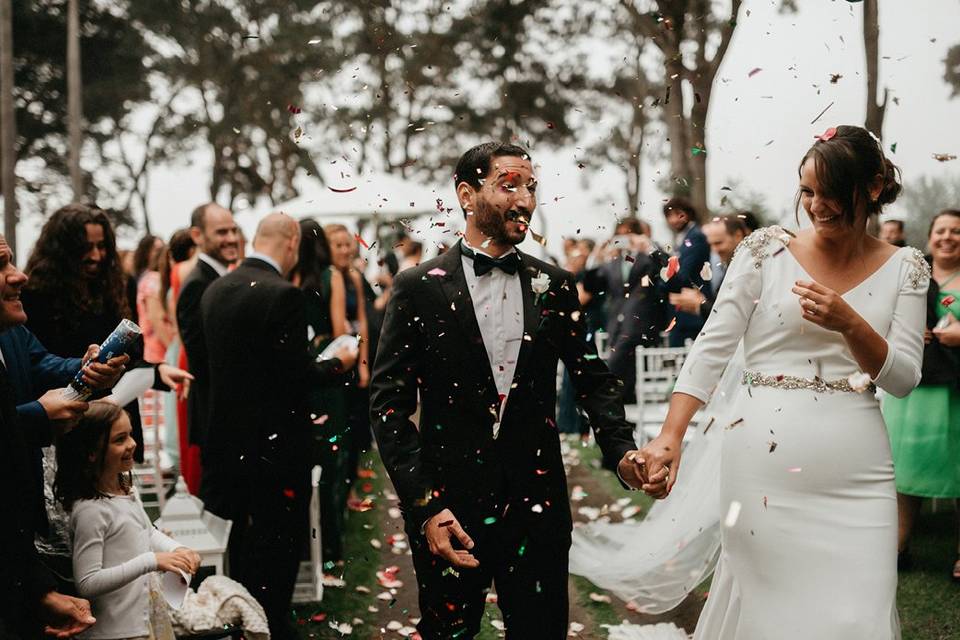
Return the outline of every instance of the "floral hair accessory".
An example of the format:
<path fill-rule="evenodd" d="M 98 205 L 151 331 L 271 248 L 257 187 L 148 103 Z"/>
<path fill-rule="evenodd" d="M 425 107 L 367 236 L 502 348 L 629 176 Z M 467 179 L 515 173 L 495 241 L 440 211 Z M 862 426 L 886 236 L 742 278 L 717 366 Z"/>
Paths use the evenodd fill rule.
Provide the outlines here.
<path fill-rule="evenodd" d="M 837 127 L 829 127 L 824 133 L 820 135 L 815 137 L 818 141 L 825 142 L 831 139 L 836 135 L 837 131 Z"/>

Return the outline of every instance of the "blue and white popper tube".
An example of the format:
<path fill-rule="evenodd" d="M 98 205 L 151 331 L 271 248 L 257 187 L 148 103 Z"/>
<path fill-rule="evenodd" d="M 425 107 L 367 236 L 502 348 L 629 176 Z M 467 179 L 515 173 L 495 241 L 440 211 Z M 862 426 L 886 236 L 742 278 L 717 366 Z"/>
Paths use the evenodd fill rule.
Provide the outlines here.
<path fill-rule="evenodd" d="M 103 364 L 112 358 L 127 354 L 142 332 L 136 324 L 129 320 L 123 319 L 101 345 L 97 357 L 93 360 Z M 94 392 L 83 381 L 83 366 L 64 391 L 64 395 L 73 399 L 85 400 Z"/>

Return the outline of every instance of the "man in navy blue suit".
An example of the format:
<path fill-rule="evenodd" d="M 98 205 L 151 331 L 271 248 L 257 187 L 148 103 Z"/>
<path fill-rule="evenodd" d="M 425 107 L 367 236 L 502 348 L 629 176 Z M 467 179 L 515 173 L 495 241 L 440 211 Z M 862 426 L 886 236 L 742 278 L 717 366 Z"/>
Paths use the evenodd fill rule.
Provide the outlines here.
<path fill-rule="evenodd" d="M 699 225 L 698 212 L 690 201 L 681 197 L 673 197 L 664 204 L 663 211 L 667 223 L 674 233 L 674 238 L 672 255 L 679 259 L 679 270 L 666 281 L 666 291 L 670 293 L 679 293 L 685 288 L 699 288 L 704 285 L 700 273 L 704 264 L 709 261 L 710 249 L 706 238 Z M 677 310 L 675 316 L 676 322 L 669 334 L 669 343 L 671 347 L 683 346 L 687 339 L 695 340 L 702 328 L 704 321 L 700 315 Z"/>

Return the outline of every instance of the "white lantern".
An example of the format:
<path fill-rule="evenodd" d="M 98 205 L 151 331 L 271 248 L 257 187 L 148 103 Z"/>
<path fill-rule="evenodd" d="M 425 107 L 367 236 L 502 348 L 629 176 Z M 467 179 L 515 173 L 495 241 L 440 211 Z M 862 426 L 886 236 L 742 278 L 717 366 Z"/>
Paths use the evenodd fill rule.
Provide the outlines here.
<path fill-rule="evenodd" d="M 203 501 L 189 493 L 184 479 L 181 475 L 177 481 L 174 495 L 167 500 L 155 525 L 179 543 L 197 552 L 201 557 L 201 568 L 197 575 L 205 574 L 203 567 L 211 567 L 214 574 L 225 575 L 229 573 L 226 558 L 226 553 L 232 522 L 205 511 Z"/>

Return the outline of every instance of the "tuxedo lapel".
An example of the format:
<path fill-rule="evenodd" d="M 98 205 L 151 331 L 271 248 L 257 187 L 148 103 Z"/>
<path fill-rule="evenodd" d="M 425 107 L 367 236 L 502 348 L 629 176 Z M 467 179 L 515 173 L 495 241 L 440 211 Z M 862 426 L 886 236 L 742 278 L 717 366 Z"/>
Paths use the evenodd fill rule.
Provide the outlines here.
<path fill-rule="evenodd" d="M 540 315 L 543 302 L 538 300 L 539 296 L 533 291 L 532 280 L 539 272 L 526 255 L 520 252 L 521 260 L 521 265 L 518 273 L 520 278 L 523 303 L 524 334 L 519 353 L 517 364 L 514 375 L 514 382 L 517 383 L 518 377 L 528 364 L 533 347 L 533 343 L 540 324 Z"/>
<path fill-rule="evenodd" d="M 487 382 L 487 391 L 494 399 L 498 396 L 492 376 L 492 370 L 483 340 L 463 270 L 460 248 L 456 245 L 445 253 L 439 267 L 446 272 L 438 278 L 442 292 L 447 301 L 447 305 L 467 339 L 467 349 L 470 358 L 483 372 L 480 377 Z"/>

